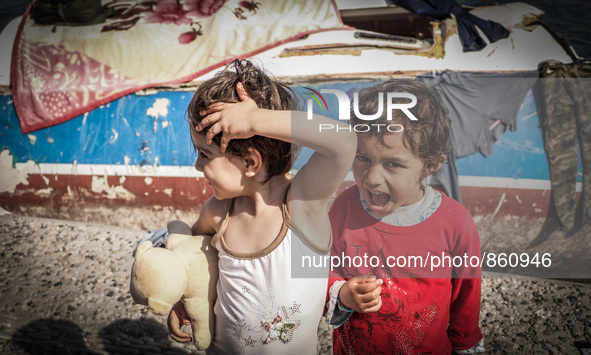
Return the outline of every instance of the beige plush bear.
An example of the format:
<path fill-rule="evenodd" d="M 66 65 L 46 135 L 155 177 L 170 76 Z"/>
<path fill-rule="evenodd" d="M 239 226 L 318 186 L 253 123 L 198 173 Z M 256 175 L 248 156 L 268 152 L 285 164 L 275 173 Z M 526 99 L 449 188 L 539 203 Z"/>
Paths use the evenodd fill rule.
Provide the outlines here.
<path fill-rule="evenodd" d="M 143 242 L 136 251 L 134 263 L 132 267 L 130 291 L 134 301 L 139 304 L 147 305 L 152 312 L 159 314 L 168 314 L 173 306 L 181 299 L 191 320 L 194 343 L 199 350 L 204 350 L 210 345 L 214 330 L 214 321 L 213 308 L 216 298 L 216 286 L 218 275 L 218 259 L 217 252 L 210 244 L 211 236 L 195 236 L 177 233 L 180 232 L 190 234 L 190 228 L 183 222 L 176 221 L 169 223 L 168 228 L 170 235 L 167 242 L 166 248 L 153 248 L 150 241 Z"/>

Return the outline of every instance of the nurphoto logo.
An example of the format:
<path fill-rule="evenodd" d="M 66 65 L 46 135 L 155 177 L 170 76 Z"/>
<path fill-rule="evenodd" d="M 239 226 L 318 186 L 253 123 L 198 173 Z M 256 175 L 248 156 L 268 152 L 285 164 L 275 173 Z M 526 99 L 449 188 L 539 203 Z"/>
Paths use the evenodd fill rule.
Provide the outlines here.
<path fill-rule="evenodd" d="M 337 89 L 321 89 L 320 92 L 306 87 L 309 92 L 304 93 L 310 97 L 307 101 L 307 120 L 313 120 L 313 112 L 314 102 L 316 102 L 322 111 L 328 111 L 328 107 L 322 94 L 333 94 L 337 97 L 338 103 L 338 120 L 343 121 L 350 121 L 350 113 L 351 101 L 346 93 Z M 409 93 L 388 92 L 386 96 L 387 121 L 392 121 L 392 112 L 395 110 L 400 110 L 412 121 L 418 120 L 409 109 L 415 106 L 417 102 L 416 96 Z M 377 98 L 378 102 L 376 113 L 367 115 L 359 112 L 359 96 L 357 91 L 353 96 L 353 111 L 357 118 L 364 121 L 371 121 L 376 120 L 382 116 L 384 108 L 384 93 L 379 93 Z M 348 128 L 348 132 L 352 129 L 358 133 L 368 132 L 373 128 L 378 130 L 384 129 L 390 132 L 401 132 L 405 129 L 399 124 L 382 124 L 370 123 L 368 124 L 358 124 Z M 319 131 L 328 130 L 343 130 L 343 128 L 332 124 L 319 124 Z M 394 102 L 394 99 L 409 99 L 411 102 Z"/>

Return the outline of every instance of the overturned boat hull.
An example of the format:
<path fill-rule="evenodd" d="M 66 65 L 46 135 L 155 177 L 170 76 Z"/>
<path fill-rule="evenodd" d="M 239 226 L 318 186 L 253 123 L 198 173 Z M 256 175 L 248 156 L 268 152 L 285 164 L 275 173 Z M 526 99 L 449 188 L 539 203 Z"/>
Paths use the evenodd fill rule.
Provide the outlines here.
<path fill-rule="evenodd" d="M 191 145 L 185 112 L 195 87 L 215 73 L 217 69 L 185 84 L 149 89 L 127 95 L 61 124 L 25 134 L 21 132 L 11 92 L 7 90 L 0 96 L 0 117 L 1 163 L 0 207 L 14 211 L 31 206 L 41 206 L 50 209 L 101 205 L 116 208 L 122 206 L 161 206 L 183 211 L 196 211 L 212 194 L 211 188 L 193 166 L 196 155 Z M 552 59 L 570 63 L 576 54 L 556 39 L 554 34 L 535 19 L 540 11 L 527 5 L 518 3 L 474 10 L 479 17 L 496 20 L 512 31 L 509 37 L 490 44 L 479 52 L 463 52 L 452 20 L 432 25 L 432 38 L 428 41 L 403 41 L 363 35 L 365 31 L 347 30 L 321 32 L 277 46 L 257 55 L 253 58 L 278 77 L 292 84 L 298 91 L 310 86 L 319 91 L 330 88 L 350 92 L 396 77 L 414 77 L 448 71 L 459 72 L 510 73 L 536 70 L 539 62 Z M 547 159 L 543 143 L 539 114 L 533 92 L 528 90 L 517 116 L 517 130 L 505 132 L 493 147 L 494 153 L 487 157 L 477 153 L 456 160 L 462 202 L 474 216 L 521 216 L 533 218 L 546 216 L 550 204 L 551 190 Z M 343 188 L 354 183 L 349 175 Z"/>

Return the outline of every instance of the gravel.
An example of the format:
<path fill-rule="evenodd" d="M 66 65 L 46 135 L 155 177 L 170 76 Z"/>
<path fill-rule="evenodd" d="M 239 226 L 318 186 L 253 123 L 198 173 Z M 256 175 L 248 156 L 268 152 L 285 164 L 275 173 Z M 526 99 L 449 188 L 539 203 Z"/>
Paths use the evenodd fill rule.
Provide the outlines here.
<path fill-rule="evenodd" d="M 133 303 L 128 290 L 132 253 L 138 241 L 147 231 L 139 229 L 129 229 L 107 225 L 8 214 L 0 217 L 0 345 L 0 354 L 115 354 L 199 354 L 192 344 L 178 344 L 168 338 L 166 327 L 166 317 L 152 314 L 144 307 Z M 582 283 L 506 276 L 499 274 L 485 273 L 482 286 L 481 326 L 488 354 L 559 353 L 574 354 L 578 352 L 574 342 L 591 342 L 591 285 Z M 331 334 L 322 325 L 319 330 L 319 353 L 331 354 Z"/>

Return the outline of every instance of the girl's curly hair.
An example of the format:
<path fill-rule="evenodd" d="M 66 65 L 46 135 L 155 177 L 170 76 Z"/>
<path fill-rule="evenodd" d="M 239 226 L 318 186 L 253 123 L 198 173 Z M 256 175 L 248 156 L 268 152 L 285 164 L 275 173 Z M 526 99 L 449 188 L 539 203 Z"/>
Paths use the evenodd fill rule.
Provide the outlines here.
<path fill-rule="evenodd" d="M 200 85 L 194 94 L 187 110 L 191 129 L 194 130 L 204 117 L 199 112 L 218 102 L 234 103 L 240 101 L 236 88 L 237 82 L 242 82 L 247 93 L 256 103 L 259 108 L 275 110 L 300 110 L 299 103 L 293 91 L 285 84 L 277 80 L 249 61 L 244 60 L 236 60 L 212 78 Z M 256 135 L 247 139 L 234 139 L 229 142 L 226 152 L 239 156 L 246 156 L 249 148 L 254 148 L 261 154 L 266 171 L 266 181 L 277 175 L 288 173 L 299 149 L 295 144 L 271 138 Z M 221 141 L 222 133 L 218 133 L 212 140 L 219 145 Z M 209 126 L 197 133 L 204 135 L 208 132 Z"/>
<path fill-rule="evenodd" d="M 371 123 L 388 125 L 394 123 L 404 126 L 403 135 L 403 143 L 423 162 L 425 169 L 421 177 L 422 179 L 437 172 L 442 155 L 446 155 L 450 148 L 449 142 L 450 122 L 445 106 L 436 92 L 419 81 L 411 79 L 393 79 L 386 82 L 364 89 L 359 92 L 358 104 L 360 113 L 364 115 L 375 114 L 378 110 L 378 94 L 383 92 L 383 114 L 376 120 Z M 387 103 L 385 99 L 388 92 L 407 93 L 415 95 L 417 102 L 415 106 L 409 109 L 418 120 L 412 121 L 400 110 L 392 111 L 392 121 L 387 121 Z M 387 146 L 382 135 L 386 134 L 392 134 L 383 130 L 370 130 L 366 133 L 357 133 L 376 135 L 381 145 Z M 352 109 L 351 114 L 351 125 L 368 123 L 356 117 Z"/>

